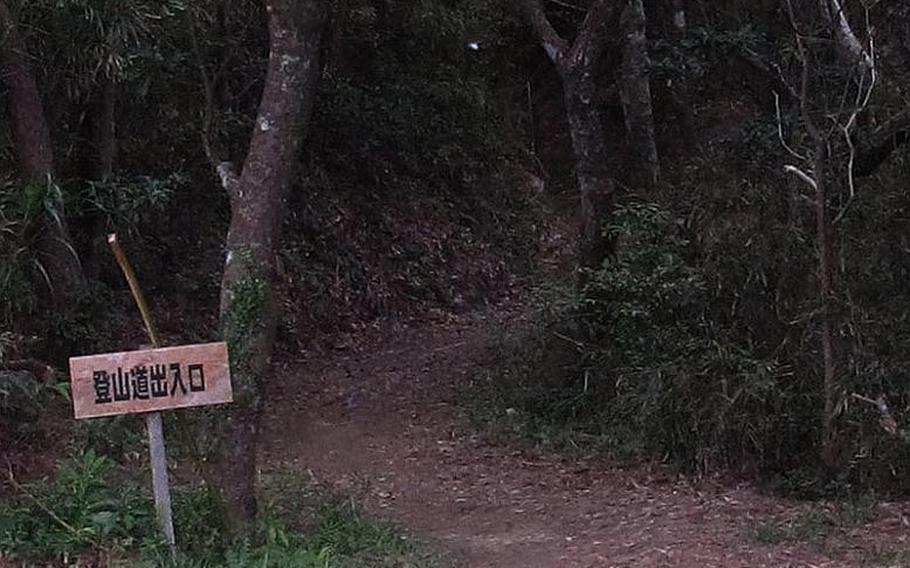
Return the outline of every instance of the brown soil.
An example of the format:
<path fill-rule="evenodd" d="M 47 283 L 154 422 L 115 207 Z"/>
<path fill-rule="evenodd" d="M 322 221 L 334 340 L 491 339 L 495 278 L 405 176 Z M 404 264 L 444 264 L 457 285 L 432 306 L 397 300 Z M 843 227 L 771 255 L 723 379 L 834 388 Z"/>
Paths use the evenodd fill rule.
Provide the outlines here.
<path fill-rule="evenodd" d="M 360 494 L 368 510 L 447 551 L 458 564 L 471 567 L 725 567 L 831 567 L 887 565 L 884 552 L 898 553 L 909 548 L 908 504 L 881 504 L 874 522 L 854 528 L 842 528 L 821 542 L 759 543 L 751 534 L 759 523 L 774 518 L 793 518 L 817 504 L 791 502 L 763 494 L 749 484 L 692 482 L 642 469 L 625 469 L 598 462 L 580 462 L 492 443 L 476 433 L 467 421 L 462 403 L 469 399 L 476 370 L 493 362 L 495 339 L 504 324 L 522 321 L 522 311 L 501 306 L 465 316 L 441 316 L 420 326 L 399 325 L 393 329 L 374 330 L 374 338 L 358 338 L 359 351 L 349 346 L 330 354 L 285 362 L 280 373 L 289 380 L 272 394 L 263 443 L 263 470 L 291 467 L 311 474 L 338 490 Z"/>

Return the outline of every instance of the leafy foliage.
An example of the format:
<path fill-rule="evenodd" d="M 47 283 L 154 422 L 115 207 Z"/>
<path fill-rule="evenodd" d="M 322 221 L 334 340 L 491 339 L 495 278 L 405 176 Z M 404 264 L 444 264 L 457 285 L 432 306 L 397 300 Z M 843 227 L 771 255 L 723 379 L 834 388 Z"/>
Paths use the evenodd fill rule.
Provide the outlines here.
<path fill-rule="evenodd" d="M 782 542 L 805 541 L 821 544 L 828 539 L 839 534 L 845 530 L 868 523 L 876 517 L 876 502 L 873 496 L 866 495 L 831 506 L 817 506 L 809 508 L 793 518 L 774 516 L 756 524 L 751 531 L 753 540 L 766 544 L 774 544 Z"/>
<path fill-rule="evenodd" d="M 30 373 L 14 371 L 0 371 L 0 440 L 4 439 L 5 435 L 17 437 L 30 437 L 41 434 L 40 428 L 37 423 L 43 412 L 47 410 L 49 401 L 53 399 L 56 393 L 51 386 L 36 380 Z M 0 363 L 4 358 L 0 357 Z"/>
<path fill-rule="evenodd" d="M 45 215 L 60 219 L 60 207 L 63 201 L 61 189 L 52 178 L 31 180 L 19 189 L 13 180 L 3 180 L 0 184 L 0 256 L 4 261 L 0 266 L 0 322 L 7 330 L 11 326 L 15 307 L 21 312 L 27 313 L 35 308 L 37 299 L 35 285 L 38 280 L 43 287 L 52 285 L 44 267 L 36 253 L 37 244 L 40 234 L 37 224 Z"/>
<path fill-rule="evenodd" d="M 123 232 L 134 232 L 150 222 L 155 214 L 160 215 L 165 209 L 173 195 L 182 182 L 181 175 L 172 174 L 165 179 L 157 179 L 146 176 L 139 176 L 133 179 L 110 179 L 102 182 L 90 181 L 79 201 L 83 214 L 103 215 L 107 227 L 119 229 Z"/>
<path fill-rule="evenodd" d="M 72 461 L 61 463 L 54 481 L 33 483 L 19 488 L 19 498 L 0 509 L 0 549 L 17 558 L 32 560 L 55 558 L 71 558 L 101 545 L 115 549 L 134 548 L 155 532 L 154 515 L 149 506 L 150 500 L 133 485 L 125 482 L 109 459 L 88 451 Z"/>
<path fill-rule="evenodd" d="M 393 527 L 368 519 L 347 499 L 330 495 L 285 475 L 266 486 L 270 503 L 261 521 L 259 543 L 230 542 L 216 491 L 206 486 L 177 486 L 174 496 L 175 519 L 181 552 L 176 559 L 154 539 L 157 529 L 148 493 L 139 489 L 136 478 L 107 458 L 88 452 L 61 465 L 54 480 L 17 487 L 17 499 L 0 505 L 0 550 L 13 560 L 45 561 L 54 559 L 75 561 L 103 550 L 113 566 L 240 568 L 266 566 L 327 568 L 435 566 L 435 562 Z M 294 507 L 283 510 L 280 504 L 293 495 Z M 290 530 L 291 525 L 303 525 L 302 530 Z M 301 511 L 307 516 L 301 524 Z"/>
<path fill-rule="evenodd" d="M 64 70 L 52 79 L 52 86 L 73 100 L 84 100 L 92 95 L 93 89 L 104 79 L 119 82 L 135 78 L 141 71 L 143 62 L 161 55 L 155 51 L 156 41 L 167 28 L 172 25 L 186 8 L 186 3 L 181 0 L 152 1 L 144 0 L 113 1 L 107 0 L 53 0 L 49 1 L 28 2 L 28 10 L 21 10 L 26 23 L 25 29 L 45 31 L 28 36 L 28 42 L 31 52 L 39 54 L 47 64 L 46 69 Z"/>
<path fill-rule="evenodd" d="M 618 249 L 590 279 L 586 289 L 571 302 L 554 303 L 541 328 L 533 329 L 519 355 L 503 369 L 504 376 L 491 382 L 498 408 L 510 408 L 511 429 L 545 436 L 544 440 L 591 444 L 622 455 L 662 455 L 703 471 L 743 463 L 771 471 L 806 462 L 806 450 L 814 446 L 817 416 L 814 381 L 802 379 L 805 363 L 785 347 L 791 330 L 781 326 L 770 302 L 777 302 L 777 310 L 787 309 L 780 296 L 768 296 L 771 278 L 789 278 L 792 274 L 770 275 L 771 266 L 762 267 L 770 249 L 736 249 L 740 241 L 739 229 L 725 236 L 724 249 L 713 252 L 696 265 L 685 225 L 663 208 L 652 203 L 635 203 L 622 207 L 607 230 Z M 773 231 L 763 239 L 755 239 L 750 247 L 775 246 Z M 743 271 L 742 260 L 754 257 L 750 270 Z M 789 309 L 800 310 L 804 307 L 797 301 Z M 793 254 L 787 247 L 773 254 Z"/>

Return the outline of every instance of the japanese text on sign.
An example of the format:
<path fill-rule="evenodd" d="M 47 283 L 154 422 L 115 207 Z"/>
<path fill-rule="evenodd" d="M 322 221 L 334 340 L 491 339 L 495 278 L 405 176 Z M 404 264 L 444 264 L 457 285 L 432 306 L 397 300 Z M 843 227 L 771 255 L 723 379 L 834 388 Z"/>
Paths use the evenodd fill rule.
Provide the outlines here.
<path fill-rule="evenodd" d="M 204 365 L 200 363 L 186 365 L 184 375 L 181 363 L 172 363 L 157 365 L 139 365 L 125 371 L 119 367 L 115 371 L 93 370 L 92 377 L 96 404 L 107 404 L 115 401 L 146 400 L 152 397 L 170 397 L 186 395 L 190 392 L 200 392 L 205 391 Z M 188 377 L 185 383 L 184 376 Z"/>

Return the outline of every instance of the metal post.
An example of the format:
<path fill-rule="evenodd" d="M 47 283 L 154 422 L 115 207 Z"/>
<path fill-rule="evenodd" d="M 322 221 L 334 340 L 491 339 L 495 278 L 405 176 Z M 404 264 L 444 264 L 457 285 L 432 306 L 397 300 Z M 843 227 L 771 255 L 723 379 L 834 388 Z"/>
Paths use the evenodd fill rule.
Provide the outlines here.
<path fill-rule="evenodd" d="M 176 545 L 172 514 L 171 498 L 168 477 L 166 452 L 162 424 L 162 417 L 160 412 L 146 413 L 146 423 L 148 434 L 154 498 L 156 510 L 158 515 L 161 530 L 165 540 L 171 550 L 172 555 L 176 554 Z"/>

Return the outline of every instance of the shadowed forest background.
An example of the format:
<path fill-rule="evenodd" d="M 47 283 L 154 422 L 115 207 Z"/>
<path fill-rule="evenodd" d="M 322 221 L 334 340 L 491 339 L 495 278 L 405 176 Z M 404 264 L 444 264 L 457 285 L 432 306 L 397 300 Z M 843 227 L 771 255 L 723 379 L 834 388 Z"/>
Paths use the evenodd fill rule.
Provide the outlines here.
<path fill-rule="evenodd" d="M 224 1 L 0 0 L 0 464 L 7 479 L 0 492 L 0 566 L 96 554 L 99 560 L 149 558 L 135 536 L 155 524 L 144 498 L 142 431 L 132 417 L 73 423 L 65 371 L 70 356 L 133 349 L 147 342 L 138 312 L 107 248 L 106 235 L 116 232 L 126 247 L 168 345 L 225 339 L 231 348 L 236 405 L 167 416 L 175 476 L 189 487 L 178 515 L 210 528 L 188 550 L 201 562 L 245 564 L 282 549 L 288 565 L 325 565 L 332 554 L 369 566 L 426 565 L 396 548 L 401 563 L 357 562 L 357 538 L 379 544 L 395 539 L 334 502 L 308 512 L 324 542 L 308 540 L 279 522 L 256 466 L 259 427 L 271 389 L 308 381 L 276 363 L 356 351 L 360 336 L 395 322 L 435 321 L 508 303 L 524 314 L 503 327 L 494 362 L 479 370 L 461 402 L 478 430 L 498 441 L 628 464 L 661 464 L 685 476 L 741 478 L 798 498 L 906 497 L 910 488 L 910 210 L 906 142 L 910 134 L 910 5 L 887 0 L 578 0 L 450 0 Z M 105 479 L 122 478 L 131 489 L 113 496 Z M 237 550 L 228 535 L 254 542 Z"/>

